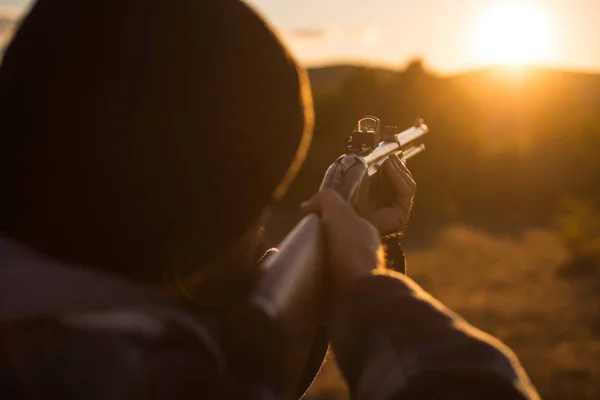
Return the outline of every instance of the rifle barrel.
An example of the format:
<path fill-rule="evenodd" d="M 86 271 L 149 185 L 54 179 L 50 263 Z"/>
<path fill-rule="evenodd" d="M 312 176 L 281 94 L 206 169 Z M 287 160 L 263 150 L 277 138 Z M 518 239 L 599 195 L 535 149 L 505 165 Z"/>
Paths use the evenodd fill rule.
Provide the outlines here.
<path fill-rule="evenodd" d="M 397 141 L 399 145 L 404 150 L 406 146 L 410 145 L 414 142 L 419 139 L 428 132 L 428 127 L 424 124 L 422 122 L 418 122 L 416 125 L 402 132 L 397 135 Z"/>

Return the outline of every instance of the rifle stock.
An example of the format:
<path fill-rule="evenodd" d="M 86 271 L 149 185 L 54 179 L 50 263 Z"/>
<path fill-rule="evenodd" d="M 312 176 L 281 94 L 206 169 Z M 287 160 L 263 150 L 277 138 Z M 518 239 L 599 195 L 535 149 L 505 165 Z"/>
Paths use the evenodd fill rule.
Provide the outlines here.
<path fill-rule="evenodd" d="M 322 230 L 318 216 L 313 214 L 303 218 L 281 243 L 279 252 L 265 263 L 265 276 L 259 286 L 257 293 L 253 298 L 253 303 L 272 319 L 276 321 L 283 330 L 286 354 L 281 358 L 283 365 L 278 367 L 279 371 L 277 375 L 282 381 L 275 384 L 286 394 L 286 398 L 293 398 L 297 393 L 297 389 L 310 353 L 310 349 L 316 335 L 321 312 L 320 308 L 324 303 L 326 291 L 326 271 L 324 267 L 325 251 Z"/>
<path fill-rule="evenodd" d="M 269 317 L 279 323 L 284 332 L 286 351 L 283 357 L 283 365 L 278 366 L 281 382 L 276 383 L 285 399 L 295 399 L 308 388 L 298 386 L 306 372 L 305 367 L 319 326 L 326 311 L 328 290 L 329 285 L 326 264 L 324 236 L 318 216 L 313 214 L 305 217 L 295 226 L 280 244 L 279 252 L 265 262 L 265 274 L 252 298 L 253 304 Z M 392 154 L 398 154 L 401 159 L 407 160 L 424 150 L 424 145 L 414 145 L 429 129 L 419 120 L 413 127 L 401 133 L 394 135 L 393 141 L 381 142 L 374 148 L 362 154 L 348 153 L 340 157 L 328 168 L 320 188 L 331 188 L 351 204 L 355 205 L 362 185 L 369 180 L 365 178 L 376 173 L 380 165 Z"/>

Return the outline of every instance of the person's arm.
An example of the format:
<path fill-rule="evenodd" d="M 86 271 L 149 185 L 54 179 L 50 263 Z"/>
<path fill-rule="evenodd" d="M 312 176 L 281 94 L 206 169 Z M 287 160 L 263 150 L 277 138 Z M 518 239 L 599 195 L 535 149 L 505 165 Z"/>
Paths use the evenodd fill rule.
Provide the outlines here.
<path fill-rule="evenodd" d="M 353 284 L 339 303 L 332 324 L 332 345 L 339 364 L 355 398 L 360 399 L 488 399 L 538 399 L 538 395 L 512 351 L 496 339 L 471 326 L 421 289 L 418 285 L 403 275 L 391 271 L 379 270 Z"/>
<path fill-rule="evenodd" d="M 322 191 L 303 205 L 305 212 L 318 212 L 325 229 L 335 301 L 334 313 L 331 320 L 332 330 L 332 346 L 341 369 L 355 399 L 385 400 L 402 399 L 535 399 L 539 397 L 513 353 L 496 339 L 474 328 L 429 295 L 403 274 L 386 269 L 386 263 L 378 231 L 366 220 L 361 217 L 333 191 Z M 408 181 L 408 174 L 401 176 Z"/>

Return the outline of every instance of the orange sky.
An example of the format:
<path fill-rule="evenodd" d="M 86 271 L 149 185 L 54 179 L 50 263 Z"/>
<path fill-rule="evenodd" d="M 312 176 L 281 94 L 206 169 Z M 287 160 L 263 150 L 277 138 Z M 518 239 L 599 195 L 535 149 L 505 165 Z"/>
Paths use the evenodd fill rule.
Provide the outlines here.
<path fill-rule="evenodd" d="M 443 73 L 451 73 L 481 67 L 511 59 L 521 59 L 531 53 L 530 62 L 537 65 L 600 72 L 600 0 L 247 0 L 269 19 L 298 58 L 308 66 L 338 62 L 355 62 L 394 65 L 404 64 L 410 57 L 423 57 L 430 68 Z M 526 4 L 542 18 L 549 33 L 543 45 L 548 48 L 540 55 L 541 44 L 534 40 L 528 41 L 527 33 L 515 32 L 514 24 L 527 22 L 528 15 L 501 14 L 496 20 L 492 19 L 493 31 L 482 29 L 482 24 L 489 24 L 490 11 L 505 3 Z M 21 11 L 29 4 L 30 0 L 0 0 L 0 5 Z M 508 40 L 511 36 L 520 47 L 514 49 Z"/>
<path fill-rule="evenodd" d="M 524 4 L 544 18 L 549 34 L 546 54 L 530 62 L 539 65 L 575 69 L 600 71 L 600 0 L 416 0 L 249 0 L 254 5 L 267 16 L 280 31 L 297 55 L 307 64 L 318 64 L 347 60 L 391 64 L 401 64 L 411 57 L 417 56 L 425 58 L 430 67 L 441 72 L 454 72 L 489 65 L 490 61 L 482 56 L 477 36 L 482 34 L 481 25 L 490 13 L 506 4 Z M 501 45 L 501 37 L 514 35 L 513 25 L 530 16 L 502 15 L 497 23 L 499 40 L 491 40 L 488 46 Z M 531 54 L 539 53 L 536 43 L 532 42 Z M 508 52 L 505 47 L 497 52 Z M 489 52 L 497 51 L 493 48 Z"/>

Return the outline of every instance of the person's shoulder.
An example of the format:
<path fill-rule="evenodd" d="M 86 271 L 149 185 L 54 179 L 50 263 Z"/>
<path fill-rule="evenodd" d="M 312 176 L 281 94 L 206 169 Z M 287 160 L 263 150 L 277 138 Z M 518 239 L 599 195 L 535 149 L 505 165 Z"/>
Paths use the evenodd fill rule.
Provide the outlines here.
<path fill-rule="evenodd" d="M 153 290 L 119 278 L 50 260 L 25 246 L 0 237 L 0 329 L 2 336 L 0 343 L 0 393 L 40 389 L 50 397 L 89 398 L 89 393 L 106 394 L 107 398 L 128 398 L 135 394 L 145 398 L 148 390 L 155 392 L 159 390 L 175 393 L 194 389 L 205 380 L 202 391 L 220 384 L 224 375 L 225 357 L 211 328 L 210 319 L 186 313 L 167 297 Z"/>
<path fill-rule="evenodd" d="M 89 398 L 91 392 L 95 395 L 104 393 L 106 398 L 155 397 L 155 393 L 172 393 L 174 398 L 190 394 L 217 391 L 223 380 L 223 360 L 220 349 L 213 340 L 211 332 L 202 324 L 189 318 L 175 310 L 146 310 L 128 308 L 80 313 L 51 318 L 40 318 L 2 323 L 7 333 L 3 359 L 4 380 L 13 392 L 19 385 L 14 382 L 27 382 L 27 390 L 44 389 L 51 397 L 72 394 L 74 398 Z"/>

